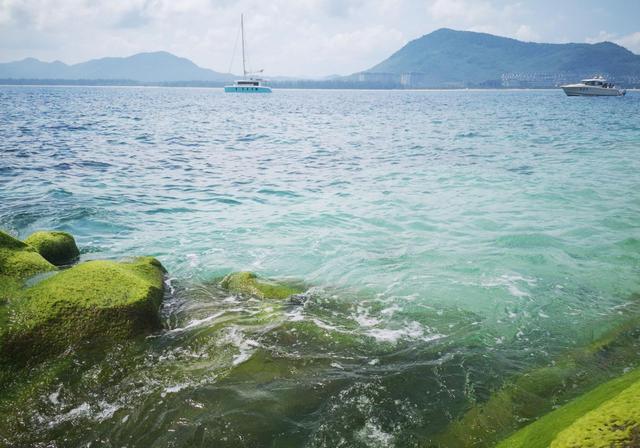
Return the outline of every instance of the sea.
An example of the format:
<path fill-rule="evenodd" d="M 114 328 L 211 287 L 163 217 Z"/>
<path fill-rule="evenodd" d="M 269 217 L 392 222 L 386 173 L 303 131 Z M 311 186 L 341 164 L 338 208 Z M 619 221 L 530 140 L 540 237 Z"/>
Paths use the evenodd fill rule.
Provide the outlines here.
<path fill-rule="evenodd" d="M 4 388 L 0 401 L 0 441 L 7 446 L 69 447 L 403 447 L 438 446 L 438 436 L 474 406 L 487 400 L 506 383 L 537 368 L 555 364 L 567 351 L 586 345 L 640 311 L 640 92 L 617 98 L 567 98 L 561 90 L 476 90 L 422 91 L 276 90 L 271 95 L 234 95 L 207 88 L 0 86 L 0 228 L 22 239 L 40 228 L 72 232 L 81 250 L 81 261 L 152 255 L 168 269 L 160 332 L 119 345 L 66 353 L 29 371 Z M 249 270 L 265 278 L 306 285 L 305 301 L 261 301 L 228 293 L 219 284 L 224 274 Z"/>

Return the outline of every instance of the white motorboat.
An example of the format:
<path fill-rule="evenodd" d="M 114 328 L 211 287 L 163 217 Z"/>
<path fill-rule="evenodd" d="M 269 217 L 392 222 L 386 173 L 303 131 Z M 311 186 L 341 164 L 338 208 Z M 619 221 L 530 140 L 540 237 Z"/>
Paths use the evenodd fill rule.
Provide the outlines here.
<path fill-rule="evenodd" d="M 583 80 L 579 83 L 561 86 L 567 96 L 623 96 L 626 94 L 626 90 L 615 87 L 613 83 L 609 83 L 606 79 L 600 76 Z"/>

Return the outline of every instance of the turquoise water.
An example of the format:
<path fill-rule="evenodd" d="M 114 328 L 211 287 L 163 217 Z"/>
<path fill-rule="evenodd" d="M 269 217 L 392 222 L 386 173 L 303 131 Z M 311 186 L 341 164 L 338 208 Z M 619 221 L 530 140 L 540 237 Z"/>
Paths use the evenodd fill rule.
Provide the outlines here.
<path fill-rule="evenodd" d="M 0 227 L 23 238 L 36 229 L 62 229 L 75 235 L 85 259 L 157 255 L 169 272 L 163 331 L 143 341 L 109 349 L 92 359 L 78 353 L 74 366 L 39 388 L 20 409 L 4 407 L 0 437 L 8 444 L 49 443 L 53 446 L 254 446 L 424 446 L 473 403 L 486 399 L 505 379 L 536 366 L 548 364 L 568 348 L 584 344 L 637 309 L 633 294 L 640 292 L 640 95 L 633 91 L 624 98 L 568 98 L 560 91 L 278 91 L 269 96 L 234 96 L 210 89 L 0 87 Z M 268 304 L 227 295 L 216 286 L 217 277 L 237 270 L 250 270 L 266 277 L 299 280 L 310 286 L 311 297 L 304 306 Z"/>

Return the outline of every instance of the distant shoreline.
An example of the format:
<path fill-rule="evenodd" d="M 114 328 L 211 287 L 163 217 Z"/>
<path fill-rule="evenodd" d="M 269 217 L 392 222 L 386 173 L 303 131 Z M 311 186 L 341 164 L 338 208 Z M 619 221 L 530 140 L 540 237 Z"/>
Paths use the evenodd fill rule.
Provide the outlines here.
<path fill-rule="evenodd" d="M 392 85 L 361 82 L 327 81 L 319 80 L 315 81 L 307 80 L 270 82 L 270 86 L 279 90 L 370 90 L 393 91 L 521 91 L 544 90 L 558 90 L 560 86 L 517 87 L 481 86 L 459 87 L 423 87 L 404 88 Z M 0 86 L 61 87 L 135 87 L 158 88 L 206 88 L 221 89 L 229 82 L 189 81 L 167 82 L 145 82 L 129 80 L 104 80 L 98 79 L 94 80 L 52 79 L 0 79 Z M 634 86 L 626 88 L 627 91 L 638 91 L 640 88 Z"/>
<path fill-rule="evenodd" d="M 168 88 L 201 88 L 222 89 L 226 83 L 219 84 L 197 83 L 143 83 L 127 82 L 117 83 L 85 82 L 37 82 L 34 80 L 25 80 L 25 82 L 10 82 L 0 79 L 0 87 L 123 87 Z M 319 86 L 298 86 L 278 85 L 278 83 L 273 83 L 270 85 L 279 90 L 364 90 L 399 91 L 489 91 L 493 90 L 506 91 L 554 90 L 559 89 L 559 87 L 542 87 L 522 88 L 504 87 L 506 88 L 494 87 L 488 87 L 484 88 L 480 87 L 452 87 L 448 88 L 444 87 L 420 88 L 397 88 L 385 86 L 377 87 L 368 85 L 358 86 L 346 83 L 342 86 L 321 87 Z"/>
<path fill-rule="evenodd" d="M 521 92 L 561 90 L 560 87 L 541 87 L 523 88 L 509 87 L 465 88 L 461 87 L 455 88 L 444 88 L 440 87 L 417 89 L 396 89 L 383 87 L 379 88 L 362 87 L 358 88 L 352 87 L 333 88 L 311 87 L 275 87 L 276 90 L 350 90 L 398 92 L 488 92 L 494 91 L 507 92 Z M 99 87 L 136 88 L 159 89 L 165 88 L 174 89 L 218 89 L 222 90 L 224 86 L 187 86 L 159 85 L 141 84 L 137 85 L 115 84 L 7 84 L 0 82 L 0 87 Z M 640 92 L 640 89 L 633 88 L 625 89 L 628 92 Z"/>

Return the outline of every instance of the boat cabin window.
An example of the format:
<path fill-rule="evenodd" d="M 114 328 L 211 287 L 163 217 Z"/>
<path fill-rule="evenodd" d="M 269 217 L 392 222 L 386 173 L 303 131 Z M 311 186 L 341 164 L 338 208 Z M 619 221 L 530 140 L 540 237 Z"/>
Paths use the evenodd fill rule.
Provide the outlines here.
<path fill-rule="evenodd" d="M 259 86 L 259 82 L 257 81 L 237 81 L 238 85 L 251 86 Z"/>

